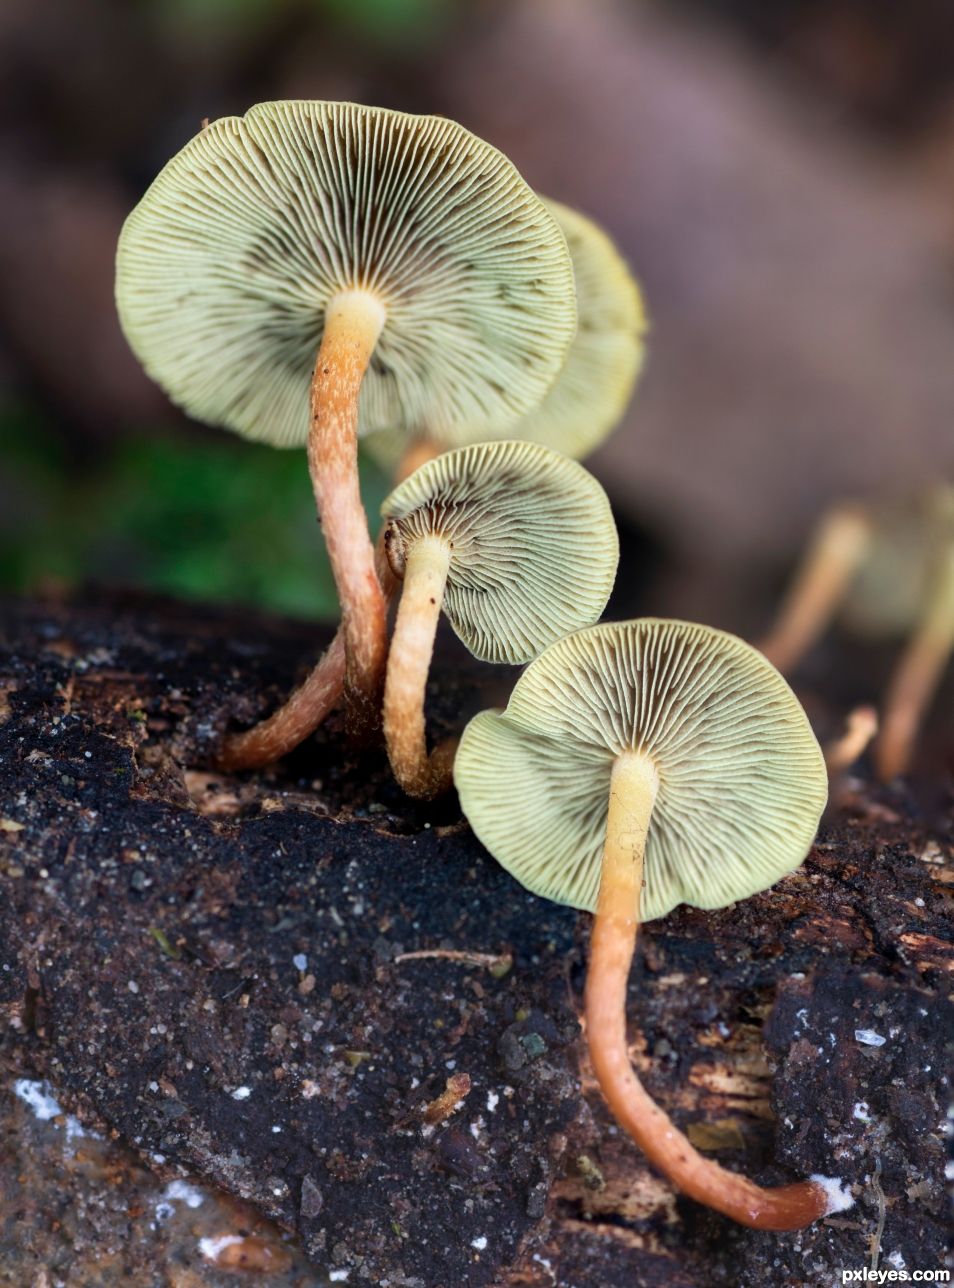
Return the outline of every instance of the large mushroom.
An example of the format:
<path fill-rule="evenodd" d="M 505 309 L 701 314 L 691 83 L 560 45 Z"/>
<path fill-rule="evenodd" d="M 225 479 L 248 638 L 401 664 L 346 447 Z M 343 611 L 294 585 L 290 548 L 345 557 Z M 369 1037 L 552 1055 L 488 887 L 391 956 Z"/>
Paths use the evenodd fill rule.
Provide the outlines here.
<path fill-rule="evenodd" d="M 412 435 L 422 425 L 498 425 L 512 422 L 542 398 L 559 370 L 576 327 L 572 270 L 564 238 L 552 217 L 503 155 L 450 120 L 340 103 L 290 101 L 267 103 L 208 125 L 167 164 L 124 224 L 117 256 L 117 302 L 124 332 L 146 369 L 181 407 L 198 418 L 280 446 L 306 446 L 313 487 L 341 603 L 348 705 L 359 724 L 375 720 L 386 651 L 385 607 L 358 485 L 357 435 L 389 426 Z"/>
<path fill-rule="evenodd" d="M 648 322 L 640 289 L 610 237 L 590 218 L 554 200 L 543 199 L 564 234 L 572 262 L 578 314 L 577 331 L 560 373 L 540 404 L 502 432 L 505 437 L 538 442 L 579 460 L 593 451 L 621 420 L 643 365 Z M 418 439 L 409 447 L 406 434 L 389 430 L 370 434 L 365 443 L 370 454 L 392 473 L 403 471 L 411 459 L 418 465 L 447 448 L 466 445 L 488 436 L 485 427 L 457 423 L 443 426 L 420 426 Z"/>
<path fill-rule="evenodd" d="M 612 430 L 622 416 L 644 361 L 647 323 L 640 290 L 610 238 L 589 218 L 557 202 L 544 200 L 566 237 L 572 263 L 577 296 L 578 328 L 560 373 L 538 408 L 526 414 L 506 437 L 535 441 L 577 458 L 587 454 Z M 228 737 L 219 763 L 225 768 L 257 767 L 288 752 L 316 728 L 340 698 L 342 675 L 342 644 L 338 640 L 289 701 L 289 710 L 279 710 L 254 728 Z M 400 481 L 444 450 L 483 439 L 487 427 L 448 424 L 409 436 L 405 430 L 382 430 L 369 434 L 363 442 L 371 455 Z"/>
<path fill-rule="evenodd" d="M 601 486 L 582 466 L 548 447 L 520 441 L 495 441 L 449 451 L 421 467 L 394 490 L 381 506 L 386 523 L 386 547 L 393 573 L 403 583 L 388 663 L 384 700 L 384 732 L 391 765 L 400 784 L 411 796 L 432 797 L 450 786 L 451 747 L 442 746 L 428 756 L 425 736 L 424 695 L 437 626 L 442 610 L 463 644 L 480 660 L 513 664 L 527 662 L 554 640 L 599 618 L 611 593 L 620 551 L 609 502 Z"/>
<path fill-rule="evenodd" d="M 521 883 L 537 894 L 595 913 L 585 998 L 586 1034 L 594 1071 L 613 1114 L 653 1163 L 686 1194 L 745 1225 L 768 1229 L 797 1229 L 850 1202 L 837 1182 L 822 1178 L 766 1189 L 700 1155 L 642 1088 L 629 1062 L 626 1029 L 627 983 L 639 925 L 683 903 L 718 909 L 768 887 L 803 861 L 828 795 L 825 763 L 803 711 L 783 679 L 757 651 L 731 635 L 683 622 L 646 619 L 592 627 L 556 642 L 524 671 L 504 712 L 483 712 L 468 724 L 457 752 L 454 775 L 464 812 L 482 843 Z"/>

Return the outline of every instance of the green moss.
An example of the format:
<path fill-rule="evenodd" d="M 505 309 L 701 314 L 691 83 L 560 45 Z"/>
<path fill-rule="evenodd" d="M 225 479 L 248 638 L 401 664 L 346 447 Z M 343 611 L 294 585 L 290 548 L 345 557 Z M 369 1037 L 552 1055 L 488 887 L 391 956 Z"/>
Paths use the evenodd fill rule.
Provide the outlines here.
<path fill-rule="evenodd" d="M 210 602 L 225 602 L 307 617 L 335 616 L 336 596 L 316 517 L 304 452 L 281 451 L 232 439 L 167 433 L 129 438 L 109 447 L 97 460 L 73 461 L 52 427 L 21 407 L 0 408 L 0 456 L 12 465 L 0 483 L 0 589 L 28 593 L 53 580 L 71 587 L 89 582 L 130 586 Z M 363 461 L 362 470 L 369 513 L 375 517 L 388 483 L 371 462 Z"/>

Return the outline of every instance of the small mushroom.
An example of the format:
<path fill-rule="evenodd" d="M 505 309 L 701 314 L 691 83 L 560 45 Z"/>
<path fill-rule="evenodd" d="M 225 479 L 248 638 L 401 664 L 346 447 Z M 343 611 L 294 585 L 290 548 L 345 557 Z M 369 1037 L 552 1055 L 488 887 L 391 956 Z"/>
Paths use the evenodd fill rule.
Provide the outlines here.
<path fill-rule="evenodd" d="M 388 663 L 384 702 L 384 728 L 389 757 L 398 782 L 411 795 L 430 798 L 449 787 L 453 745 L 444 745 L 427 757 L 423 699 L 440 611 L 475 658 L 511 664 L 528 661 L 561 635 L 599 619 L 612 589 L 619 554 L 617 534 L 606 494 L 584 467 L 537 443 L 497 441 L 449 451 L 420 468 L 392 492 L 381 507 L 387 526 L 387 549 L 393 572 L 403 583 Z"/>
<path fill-rule="evenodd" d="M 279 446 L 306 446 L 315 496 L 341 604 L 346 660 L 346 697 L 357 724 L 374 721 L 386 654 L 385 608 L 358 485 L 357 434 L 388 426 L 412 435 L 420 425 L 497 425 L 512 422 L 541 399 L 560 369 L 576 325 L 570 256 L 556 222 L 505 157 L 452 121 L 342 103 L 290 101 L 259 104 L 242 117 L 226 117 L 209 124 L 168 163 L 124 224 L 117 255 L 117 303 L 125 335 L 150 375 L 192 416 Z"/>
<path fill-rule="evenodd" d="M 538 442 L 579 460 L 594 450 L 620 421 L 643 365 L 648 324 L 640 289 L 611 239 L 597 224 L 582 214 L 554 200 L 543 199 L 565 236 L 572 263 L 576 292 L 578 320 L 577 331 L 561 371 L 541 403 L 503 433 L 509 438 Z M 371 434 L 366 441 L 367 450 L 387 469 L 403 477 L 416 466 L 443 450 L 488 437 L 480 426 L 457 425 L 432 428 L 408 448 L 407 435 L 389 430 Z"/>
<path fill-rule="evenodd" d="M 647 1095 L 629 1064 L 626 1030 L 627 982 L 640 921 L 663 916 L 680 902 L 716 909 L 763 890 L 799 865 L 810 846 L 828 794 L 824 761 L 803 710 L 782 678 L 757 651 L 735 637 L 700 626 L 655 618 L 592 627 L 556 642 L 531 664 L 518 681 L 505 711 L 481 713 L 467 725 L 457 753 L 454 775 L 464 811 L 478 837 L 509 872 L 537 894 L 595 913 L 585 998 L 586 1032 L 593 1068 L 611 1110 L 652 1162 L 686 1194 L 745 1225 L 768 1229 L 798 1229 L 846 1202 L 837 1183 L 820 1178 L 768 1190 L 702 1156 Z"/>
<path fill-rule="evenodd" d="M 758 647 L 765 657 L 783 673 L 789 673 L 817 641 L 831 620 L 868 552 L 871 538 L 870 520 L 864 507 L 850 502 L 835 507 L 824 516 L 812 538 L 805 556 L 786 595 L 770 633 L 760 641 Z"/>
<path fill-rule="evenodd" d="M 864 507 L 853 503 L 839 506 L 823 519 L 784 602 L 775 626 L 759 647 L 783 672 L 793 669 L 835 616 L 850 634 L 872 640 L 908 635 L 908 644 L 888 686 L 874 756 L 880 778 L 888 780 L 907 769 L 919 727 L 954 647 L 954 487 L 943 483 L 901 503 Z"/>
<path fill-rule="evenodd" d="M 915 618 L 913 631 L 889 682 L 883 705 L 883 716 L 874 754 L 878 774 L 885 782 L 905 772 L 909 764 L 919 729 L 954 649 L 954 487 L 937 488 L 929 500 L 929 535 L 926 539 L 924 595 Z"/>

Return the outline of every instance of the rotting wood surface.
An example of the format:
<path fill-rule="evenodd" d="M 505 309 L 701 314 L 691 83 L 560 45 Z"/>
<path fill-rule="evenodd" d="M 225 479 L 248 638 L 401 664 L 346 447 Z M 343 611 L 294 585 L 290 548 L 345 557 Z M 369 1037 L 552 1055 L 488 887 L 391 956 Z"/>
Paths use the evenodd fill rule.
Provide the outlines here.
<path fill-rule="evenodd" d="M 607 1121 L 582 1056 L 578 1023 L 587 919 L 527 895 L 488 858 L 461 820 L 454 799 L 423 807 L 400 796 L 378 751 L 344 752 L 334 726 L 272 773 L 222 778 L 200 765 L 231 711 L 249 720 L 313 654 L 312 631 L 172 605 L 118 598 L 6 606 L 0 675 L 0 1048 L 5 1066 L 49 1078 L 62 1102 L 88 1123 L 246 1200 L 299 1235 L 306 1256 L 352 1283 L 437 1288 L 651 1285 L 830 1285 L 838 1270 L 870 1264 L 879 1208 L 876 1165 L 885 1205 L 880 1264 L 926 1269 L 941 1265 L 945 1043 L 952 1037 L 943 999 L 952 959 L 943 895 L 951 857 L 950 793 L 927 815 L 900 794 L 859 787 L 828 817 L 806 866 L 768 893 L 714 915 L 684 909 L 647 929 L 630 990 L 634 1061 L 650 1089 L 700 1146 L 767 1182 L 822 1172 L 853 1184 L 856 1208 L 804 1232 L 784 1236 L 741 1230 L 673 1195 Z M 430 693 L 434 735 L 505 696 L 510 674 L 464 663 L 446 650 Z M 125 1284 L 172 1283 L 154 1266 L 131 1266 Z"/>

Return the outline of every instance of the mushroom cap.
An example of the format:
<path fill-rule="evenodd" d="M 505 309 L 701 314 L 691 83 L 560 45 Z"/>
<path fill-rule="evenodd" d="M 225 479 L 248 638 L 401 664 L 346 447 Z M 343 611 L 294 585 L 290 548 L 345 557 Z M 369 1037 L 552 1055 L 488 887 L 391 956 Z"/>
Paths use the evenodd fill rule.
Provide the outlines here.
<path fill-rule="evenodd" d="M 760 653 L 736 637 L 695 624 L 650 618 L 595 626 L 558 641 L 532 663 L 518 681 L 504 712 L 484 711 L 467 725 L 455 759 L 455 779 L 463 810 L 480 840 L 506 869 L 533 892 L 580 909 L 595 911 L 607 821 L 610 776 L 615 758 L 628 751 L 650 757 L 659 779 L 647 840 L 641 919 L 661 917 L 682 901 L 703 908 L 719 908 L 768 887 L 803 861 L 828 796 L 824 759 L 803 710 L 785 681 Z"/>
<path fill-rule="evenodd" d="M 492 441 L 449 451 L 420 467 L 385 499 L 380 512 L 389 523 L 389 554 L 398 571 L 414 541 L 439 535 L 452 546 L 443 609 L 457 635 L 475 657 L 489 662 L 520 663 L 528 661 L 561 635 L 598 620 L 612 591 L 619 555 L 618 537 L 607 497 L 598 482 L 581 465 L 544 446 L 520 441 Z"/>
<path fill-rule="evenodd" d="M 931 593 L 937 564 L 942 552 L 954 543 L 954 486 L 942 483 L 904 500 L 883 505 L 873 511 L 870 546 L 848 589 L 838 618 L 849 632 L 863 638 L 878 639 L 897 638 L 910 631 L 918 621 Z"/>
<path fill-rule="evenodd" d="M 200 419 L 282 447 L 303 444 L 309 429 L 309 386 L 329 302 L 340 293 L 365 289 L 383 304 L 387 315 L 362 387 L 359 404 L 359 433 L 387 427 L 406 433 L 423 423 L 439 427 L 509 424 L 541 399 L 559 372 L 576 327 L 572 268 L 565 240 L 552 216 L 503 155 L 450 120 L 342 103 L 280 100 L 255 106 L 245 116 L 220 118 L 203 129 L 164 168 L 124 224 L 117 255 L 116 299 L 123 330 L 145 369 L 185 411 Z"/>
<path fill-rule="evenodd" d="M 564 234 L 570 252 L 576 288 L 578 318 L 577 331 L 559 375 L 542 402 L 521 419 L 517 431 L 522 438 L 547 444 L 577 459 L 590 454 L 615 427 L 623 415 L 644 361 L 648 324 L 642 294 L 627 265 L 609 236 L 594 222 L 578 212 L 555 201 L 545 201 Z"/>
<path fill-rule="evenodd" d="M 556 201 L 543 198 L 566 238 L 574 272 L 578 318 L 577 330 L 560 373 L 541 403 L 505 431 L 508 436 L 542 443 L 578 460 L 593 451 L 620 421 L 643 365 L 648 322 L 640 289 L 611 239 L 598 225 L 584 215 Z M 400 460 L 407 444 L 405 434 L 386 430 L 368 437 L 366 445 L 373 458 L 392 471 Z M 447 436 L 428 431 L 443 446 L 459 445 L 487 435 L 481 428 L 457 424 Z"/>

